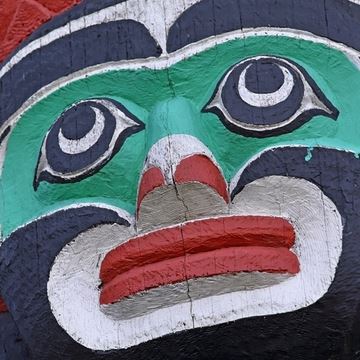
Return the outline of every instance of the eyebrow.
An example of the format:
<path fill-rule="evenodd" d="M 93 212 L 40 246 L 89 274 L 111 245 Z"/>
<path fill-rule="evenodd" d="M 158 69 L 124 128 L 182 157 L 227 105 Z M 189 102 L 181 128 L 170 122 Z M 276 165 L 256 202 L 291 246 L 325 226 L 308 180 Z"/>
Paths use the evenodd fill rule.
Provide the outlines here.
<path fill-rule="evenodd" d="M 213 36 L 240 29 L 257 28 L 284 28 L 309 32 L 349 46 L 356 50 L 360 50 L 360 5 L 354 3 L 347 0 L 327 0 L 323 1 L 307 0 L 295 1 L 283 0 L 203 0 L 185 11 L 170 28 L 167 41 L 167 49 L 169 53 L 177 50 L 191 43 Z"/>
<path fill-rule="evenodd" d="M 113 61 L 137 59 L 143 59 L 151 57 L 159 57 L 162 52 L 161 48 L 142 23 L 132 20 L 120 20 L 88 27 L 62 37 L 34 51 L 20 61 L 1 77 L 0 82 L 0 127 L 4 125 L 7 119 L 30 97 L 43 87 L 62 77 L 70 75 L 75 72 L 87 67 Z"/>

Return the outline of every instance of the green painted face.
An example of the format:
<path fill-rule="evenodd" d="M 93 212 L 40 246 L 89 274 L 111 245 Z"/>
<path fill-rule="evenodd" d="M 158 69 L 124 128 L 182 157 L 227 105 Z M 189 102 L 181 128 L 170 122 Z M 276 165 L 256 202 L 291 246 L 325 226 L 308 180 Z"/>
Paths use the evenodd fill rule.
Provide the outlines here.
<path fill-rule="evenodd" d="M 180 61 L 165 69 L 110 70 L 71 82 L 39 101 L 21 116 L 9 139 L 2 176 L 2 193 L 1 212 L 3 236 L 7 236 L 14 229 L 35 218 L 65 206 L 80 202 L 104 203 L 122 208 L 131 213 L 135 212 L 139 179 L 148 150 L 160 139 L 170 134 L 186 134 L 195 136 L 210 149 L 223 171 L 228 182 L 242 166 L 254 156 L 266 148 L 285 145 L 305 145 L 309 148 L 306 160 L 311 161 L 311 147 L 318 146 L 349 150 L 356 154 L 360 152 L 360 146 L 356 134 L 360 133 L 358 102 L 360 95 L 360 71 L 342 52 L 320 44 L 298 39 L 270 36 L 259 36 L 224 43 Z M 231 67 L 247 58 L 262 55 L 275 56 L 285 58 L 303 67 L 332 104 L 340 111 L 336 122 L 324 116 L 314 116 L 311 120 L 289 133 L 261 138 L 239 135 L 226 128 L 216 114 L 201 111 L 211 98 L 220 80 Z M 69 183 L 55 183 L 41 182 L 36 192 L 33 186 L 37 163 L 43 140 L 48 130 L 64 110 L 79 100 L 104 97 L 118 101 L 145 124 L 145 129 L 128 137 L 118 153 L 99 171 L 80 181 Z"/>

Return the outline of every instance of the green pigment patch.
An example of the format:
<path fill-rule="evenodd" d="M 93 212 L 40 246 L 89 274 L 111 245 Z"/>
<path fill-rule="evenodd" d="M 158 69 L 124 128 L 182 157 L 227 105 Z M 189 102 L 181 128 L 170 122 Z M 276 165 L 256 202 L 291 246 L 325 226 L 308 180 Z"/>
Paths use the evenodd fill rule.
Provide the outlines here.
<path fill-rule="evenodd" d="M 75 81 L 57 90 L 36 104 L 23 115 L 10 137 L 2 177 L 2 226 L 4 237 L 17 227 L 39 216 L 71 204 L 85 202 L 100 202 L 122 208 L 130 213 L 134 213 L 139 178 L 147 152 L 152 145 L 167 134 L 188 134 L 198 137 L 214 154 L 228 181 L 255 155 L 269 147 L 288 145 L 305 145 L 310 149 L 306 161 L 311 161 L 311 148 L 318 146 L 348 150 L 360 154 L 359 140 L 356 136 L 360 131 L 359 111 L 360 85 L 360 72 L 343 53 L 324 46 L 303 40 L 281 37 L 258 37 L 241 40 L 234 40 L 203 52 L 163 70 L 151 70 L 147 69 L 110 71 Z M 221 77 L 235 64 L 250 56 L 269 55 L 287 58 L 304 67 L 330 101 L 335 105 L 341 114 L 336 122 L 324 116 L 317 116 L 291 133 L 262 139 L 246 137 L 230 132 L 214 114 L 201 112 L 211 97 Z M 128 138 L 118 153 L 98 172 L 87 178 L 75 183 L 53 184 L 42 182 L 35 193 L 33 186 L 34 176 L 42 142 L 47 131 L 63 111 L 77 101 L 98 97 L 106 97 L 119 101 L 145 124 L 145 130 Z"/>

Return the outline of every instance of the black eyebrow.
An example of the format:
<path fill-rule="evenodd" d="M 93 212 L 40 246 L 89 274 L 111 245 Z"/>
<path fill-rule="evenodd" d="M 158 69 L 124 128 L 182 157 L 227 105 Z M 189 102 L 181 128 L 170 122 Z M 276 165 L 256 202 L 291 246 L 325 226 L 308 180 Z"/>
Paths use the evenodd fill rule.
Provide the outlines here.
<path fill-rule="evenodd" d="M 203 0 L 185 11 L 177 20 L 170 29 L 167 41 L 167 52 L 173 52 L 191 43 L 213 36 L 239 29 L 248 28 L 271 27 L 286 28 L 307 31 L 319 36 L 343 43 L 355 49 L 360 51 L 360 6 L 347 0 L 326 0 L 322 1 L 310 0 Z"/>
<path fill-rule="evenodd" d="M 18 63 L 0 79 L 0 126 L 31 96 L 44 86 L 62 77 L 87 67 L 113 61 L 158 57 L 162 54 L 160 47 L 143 24 L 133 20 L 121 20 L 92 26 L 72 33 L 54 41 L 32 52 Z"/>
<path fill-rule="evenodd" d="M 17 48 L 17 50 L 22 48 L 26 46 L 33 41 L 48 34 L 50 32 L 61 27 L 67 25 L 71 21 L 75 20 L 94 13 L 105 8 L 127 1 L 127 0 L 81 0 L 81 2 L 76 5 L 61 13 L 52 18 L 51 21 L 45 23 L 35 30 L 25 39 L 21 43 Z"/>

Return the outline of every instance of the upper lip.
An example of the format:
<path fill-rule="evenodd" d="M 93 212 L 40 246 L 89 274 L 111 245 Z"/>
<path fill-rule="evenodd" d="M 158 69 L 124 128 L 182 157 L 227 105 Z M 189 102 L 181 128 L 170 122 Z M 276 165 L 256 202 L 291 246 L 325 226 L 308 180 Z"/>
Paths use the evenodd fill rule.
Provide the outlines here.
<path fill-rule="evenodd" d="M 110 304 L 137 293 L 164 285 L 185 281 L 193 278 L 206 277 L 228 273 L 249 272 L 255 271 L 271 273 L 285 273 L 293 275 L 299 272 L 299 262 L 297 257 L 290 249 L 295 243 L 295 234 L 292 226 L 287 220 L 278 217 L 260 216 L 226 216 L 192 221 L 153 231 L 130 239 L 107 254 L 102 263 L 100 273 L 102 284 L 100 299 L 100 304 Z"/>

